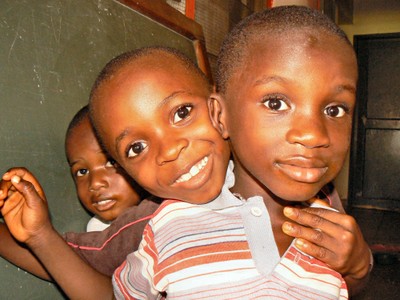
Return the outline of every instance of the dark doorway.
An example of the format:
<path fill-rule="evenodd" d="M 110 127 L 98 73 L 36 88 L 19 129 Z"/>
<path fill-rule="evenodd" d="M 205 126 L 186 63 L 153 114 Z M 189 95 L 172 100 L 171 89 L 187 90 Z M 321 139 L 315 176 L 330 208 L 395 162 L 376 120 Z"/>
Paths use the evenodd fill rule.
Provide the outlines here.
<path fill-rule="evenodd" d="M 358 207 L 400 211 L 400 33 L 393 33 L 389 34 L 359 35 L 354 36 L 354 45 L 358 57 L 360 77 L 357 98 L 357 107 L 354 121 L 352 147 L 350 158 L 349 197 L 349 208 Z"/>

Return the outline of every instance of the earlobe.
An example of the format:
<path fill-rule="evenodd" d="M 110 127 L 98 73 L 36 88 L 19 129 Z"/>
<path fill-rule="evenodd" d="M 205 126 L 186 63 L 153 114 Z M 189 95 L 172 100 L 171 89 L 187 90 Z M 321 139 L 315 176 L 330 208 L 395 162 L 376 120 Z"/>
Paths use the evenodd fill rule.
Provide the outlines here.
<path fill-rule="evenodd" d="M 221 96 L 220 95 L 216 93 L 212 93 L 209 98 L 208 101 L 209 112 L 211 121 L 213 125 L 221 135 L 226 140 L 229 136 L 226 125 L 225 110 L 225 103 Z"/>

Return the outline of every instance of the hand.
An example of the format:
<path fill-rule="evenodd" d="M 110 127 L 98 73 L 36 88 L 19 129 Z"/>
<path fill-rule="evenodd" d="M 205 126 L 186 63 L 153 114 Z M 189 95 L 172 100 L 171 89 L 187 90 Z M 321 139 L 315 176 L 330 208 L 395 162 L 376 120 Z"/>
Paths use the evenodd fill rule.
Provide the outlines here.
<path fill-rule="evenodd" d="M 0 183 L 0 200 L 1 212 L 6 223 L 11 233 L 18 241 L 26 243 L 38 236 L 43 228 L 51 226 L 46 198 L 40 185 L 36 179 L 27 169 L 21 168 L 13 168 L 3 175 L 2 181 Z"/>
<path fill-rule="evenodd" d="M 306 208 L 302 209 L 290 207 L 284 208 L 284 215 L 295 222 L 285 222 L 282 227 L 284 232 L 289 235 L 296 238 L 296 246 L 302 251 L 319 259 L 341 274 L 348 282 L 348 277 L 352 280 L 360 280 L 368 276 L 370 268 L 370 251 L 368 246 L 364 239 L 359 227 L 354 218 L 348 215 L 334 211 L 320 208 Z"/>

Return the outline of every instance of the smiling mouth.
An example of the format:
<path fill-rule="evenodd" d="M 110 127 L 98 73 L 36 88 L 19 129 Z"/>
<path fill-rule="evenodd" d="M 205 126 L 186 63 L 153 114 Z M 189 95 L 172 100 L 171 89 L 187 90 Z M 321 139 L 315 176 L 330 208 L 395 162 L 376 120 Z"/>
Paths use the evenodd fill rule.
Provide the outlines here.
<path fill-rule="evenodd" d="M 184 174 L 177 179 L 176 182 L 177 183 L 187 182 L 188 181 L 195 176 L 200 173 L 201 170 L 207 165 L 208 161 L 208 157 L 206 156 L 198 163 L 190 168 L 189 172 Z"/>

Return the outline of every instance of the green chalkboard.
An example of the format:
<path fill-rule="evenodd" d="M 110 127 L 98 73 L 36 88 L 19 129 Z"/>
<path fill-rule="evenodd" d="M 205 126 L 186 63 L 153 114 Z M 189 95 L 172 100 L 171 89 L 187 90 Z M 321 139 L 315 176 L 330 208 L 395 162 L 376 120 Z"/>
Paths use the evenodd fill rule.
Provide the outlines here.
<path fill-rule="evenodd" d="M 64 135 L 68 124 L 73 116 L 87 101 L 91 86 L 100 69 L 114 56 L 130 49 L 157 44 L 178 48 L 195 60 L 197 56 L 191 39 L 134 10 L 118 1 L 106 0 L 0 0 L 0 174 L 13 166 L 26 166 L 39 178 L 47 195 L 53 222 L 59 232 L 72 231 L 83 231 L 89 216 L 78 202 L 64 153 Z M 21 270 L 0 258 L 0 299 L 64 299 L 63 294 L 52 284 L 37 278 Z"/>

